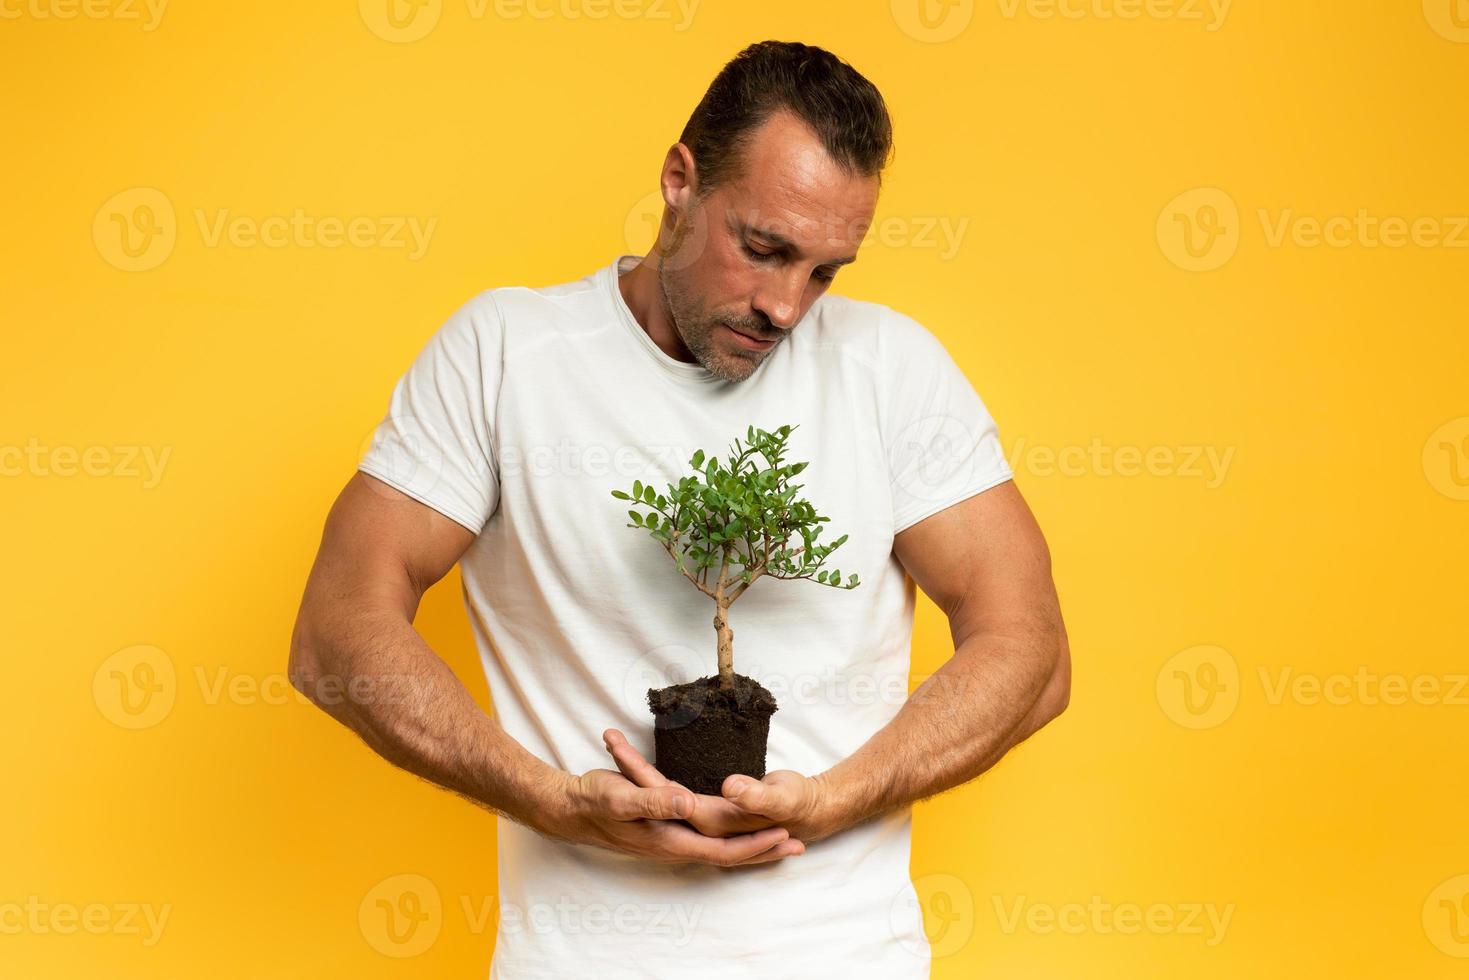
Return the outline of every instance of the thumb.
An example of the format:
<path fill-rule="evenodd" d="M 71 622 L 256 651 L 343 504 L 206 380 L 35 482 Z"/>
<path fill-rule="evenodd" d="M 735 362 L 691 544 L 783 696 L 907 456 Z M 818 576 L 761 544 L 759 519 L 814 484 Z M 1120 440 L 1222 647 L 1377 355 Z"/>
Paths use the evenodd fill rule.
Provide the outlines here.
<path fill-rule="evenodd" d="M 691 791 L 671 784 L 660 787 L 637 790 L 638 816 L 649 819 L 680 819 L 690 816 L 694 809 L 694 801 Z"/>
<path fill-rule="evenodd" d="M 722 786 L 722 791 L 725 798 L 747 812 L 762 813 L 768 802 L 768 795 L 764 784 L 748 776 L 732 775 L 727 777 Z"/>

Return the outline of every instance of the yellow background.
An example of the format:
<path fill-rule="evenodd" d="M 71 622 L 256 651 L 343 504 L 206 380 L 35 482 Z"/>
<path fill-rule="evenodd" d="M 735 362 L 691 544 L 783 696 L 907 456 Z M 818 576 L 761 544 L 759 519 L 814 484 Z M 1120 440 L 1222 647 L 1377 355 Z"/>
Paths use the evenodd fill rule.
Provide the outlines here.
<path fill-rule="evenodd" d="M 870 77 L 890 101 L 898 146 L 868 248 L 836 290 L 904 309 L 940 335 L 987 401 L 1053 549 L 1076 665 L 1071 710 L 983 779 L 917 808 L 913 863 L 941 977 L 1462 977 L 1469 952 L 1466 804 L 1464 646 L 1469 406 L 1465 244 L 1469 10 L 1442 4 L 1237 0 L 1220 23 L 1203 2 L 1072 0 L 1065 16 L 1042 3 L 886 3 L 702 2 L 687 23 L 672 3 L 559 0 L 475 12 L 465 0 L 424 7 L 433 28 L 416 41 L 388 40 L 382 9 L 350 3 L 171 3 L 153 30 L 114 5 L 67 19 L 67 0 L 5 0 L 0 30 L 4 154 L 1 445 L 35 450 L 1 479 L 7 651 L 0 905 L 103 906 L 104 934 L 0 927 L 0 973 L 20 977 L 484 976 L 494 936 L 494 826 L 490 815 L 390 767 L 283 683 L 290 626 L 325 514 L 407 363 L 447 314 L 481 288 L 565 282 L 646 244 L 644 209 L 663 155 L 716 70 L 745 43 L 773 36 L 828 46 Z M 426 255 L 392 247 L 210 244 L 196 217 L 293 215 L 437 220 Z M 403 885 L 419 875 L 442 900 L 430 942 L 412 958 L 373 931 L 375 900 Z M 453 575 L 430 593 L 417 625 L 481 701 L 487 703 Z M 1367 232 L 1312 248 L 1296 219 L 1355 215 L 1429 222 L 1460 244 L 1373 245 Z M 1231 911 L 1224 935 L 1094 917 L 1047 929 L 1072 904 Z M 117 220 L 146 222 L 135 188 L 156 188 L 174 211 L 172 251 L 131 260 L 120 252 Z M 915 641 L 915 681 L 951 652 L 943 619 L 924 604 Z M 154 715 L 131 729 L 116 678 L 149 681 Z M 170 910 L 160 939 L 125 928 L 128 902 Z M 1406 705 L 1376 695 L 1358 669 L 1420 684 Z M 170 453 L 156 482 L 114 446 Z M 1305 675 L 1335 686 L 1341 705 L 1278 684 Z M 66 448 L 93 453 L 90 474 L 67 475 Z M 955 250 L 924 229 L 963 229 Z M 1212 474 L 1189 454 L 1230 460 Z"/>

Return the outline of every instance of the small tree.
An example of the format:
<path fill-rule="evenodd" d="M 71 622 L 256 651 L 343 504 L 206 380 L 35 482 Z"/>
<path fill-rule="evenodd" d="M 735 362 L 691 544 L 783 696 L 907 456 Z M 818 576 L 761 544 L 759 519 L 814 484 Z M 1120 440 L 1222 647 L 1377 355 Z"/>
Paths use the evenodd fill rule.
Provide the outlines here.
<path fill-rule="evenodd" d="M 861 583 L 853 573 L 843 585 L 839 569 L 824 570 L 825 559 L 848 539 L 845 533 L 829 545 L 816 541 L 829 518 L 818 515 L 809 502 L 794 495 L 803 485 L 788 482 L 807 467 L 807 462 L 785 463 L 786 443 L 795 426 L 785 425 L 773 432 L 748 427 L 745 446 L 737 438 L 725 463 L 698 450 L 689 461 L 696 475 L 686 476 L 662 494 L 636 480 L 630 491 L 612 490 L 612 496 L 647 509 L 648 514 L 630 508 L 631 527 L 643 528 L 668 551 L 682 574 L 717 605 L 714 618 L 720 688 L 734 688 L 732 630 L 728 622 L 729 607 L 761 576 L 782 579 L 810 579 L 833 588 L 852 589 Z M 802 543 L 793 547 L 791 541 L 798 535 Z"/>

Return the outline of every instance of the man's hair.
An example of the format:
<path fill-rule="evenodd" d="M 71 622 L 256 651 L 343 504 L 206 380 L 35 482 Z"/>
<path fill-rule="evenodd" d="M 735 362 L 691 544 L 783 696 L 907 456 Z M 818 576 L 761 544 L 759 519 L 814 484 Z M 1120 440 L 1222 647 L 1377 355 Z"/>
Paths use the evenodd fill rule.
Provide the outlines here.
<path fill-rule="evenodd" d="M 679 140 L 689 148 L 696 162 L 700 199 L 725 182 L 740 177 L 743 153 L 755 130 L 779 110 L 788 110 L 804 122 L 817 136 L 830 157 L 850 175 L 879 178 L 892 153 L 892 123 L 880 92 L 872 83 L 830 51 L 796 42 L 763 41 L 746 47 L 720 71 L 688 121 Z"/>

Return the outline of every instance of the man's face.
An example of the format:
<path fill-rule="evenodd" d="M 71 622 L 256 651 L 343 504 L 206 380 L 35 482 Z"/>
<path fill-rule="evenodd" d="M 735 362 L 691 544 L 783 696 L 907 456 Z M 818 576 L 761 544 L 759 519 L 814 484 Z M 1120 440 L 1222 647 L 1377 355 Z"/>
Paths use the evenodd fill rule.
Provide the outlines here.
<path fill-rule="evenodd" d="M 879 187 L 877 177 L 849 177 L 827 154 L 817 138 L 792 114 L 781 112 L 756 130 L 743 152 L 743 175 L 721 185 L 700 202 L 691 194 L 665 247 L 659 269 L 660 284 L 670 317 L 687 348 L 706 369 L 727 381 L 741 381 L 751 374 L 829 286 L 839 267 L 853 261 L 875 210 Z"/>

